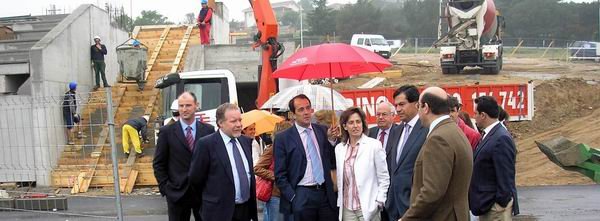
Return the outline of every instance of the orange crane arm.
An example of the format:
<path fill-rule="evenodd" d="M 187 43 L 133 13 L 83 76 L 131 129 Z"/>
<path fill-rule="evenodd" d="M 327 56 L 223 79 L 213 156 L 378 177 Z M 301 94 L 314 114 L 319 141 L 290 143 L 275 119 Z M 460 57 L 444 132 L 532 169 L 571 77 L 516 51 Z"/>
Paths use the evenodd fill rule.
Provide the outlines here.
<path fill-rule="evenodd" d="M 261 48 L 262 63 L 259 67 L 259 76 L 258 95 L 256 103 L 259 109 L 271 96 L 277 92 L 277 81 L 272 77 L 272 73 L 277 69 L 277 59 L 285 50 L 282 44 L 277 41 L 278 35 L 278 24 L 269 0 L 249 0 L 251 6 L 253 10 L 258 31 L 254 38 L 255 42 L 253 48 Z"/>

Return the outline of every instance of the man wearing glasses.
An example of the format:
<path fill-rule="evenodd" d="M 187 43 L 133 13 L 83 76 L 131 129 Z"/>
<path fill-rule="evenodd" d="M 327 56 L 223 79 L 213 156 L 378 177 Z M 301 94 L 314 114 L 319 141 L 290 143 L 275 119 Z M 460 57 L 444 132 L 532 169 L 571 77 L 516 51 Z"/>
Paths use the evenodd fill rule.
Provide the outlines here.
<path fill-rule="evenodd" d="M 386 153 L 390 151 L 392 145 L 387 145 L 389 141 L 389 136 L 392 130 L 399 126 L 395 124 L 396 110 L 394 105 L 387 101 L 383 101 L 377 105 L 376 110 L 377 126 L 370 128 L 369 131 L 368 136 L 372 138 L 376 139 L 380 141 Z"/>

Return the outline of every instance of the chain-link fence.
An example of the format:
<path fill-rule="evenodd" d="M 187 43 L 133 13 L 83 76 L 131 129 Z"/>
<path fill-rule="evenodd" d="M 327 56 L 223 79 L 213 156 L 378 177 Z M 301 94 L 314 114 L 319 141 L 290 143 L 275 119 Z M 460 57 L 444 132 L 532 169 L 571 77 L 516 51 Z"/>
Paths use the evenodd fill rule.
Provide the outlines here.
<path fill-rule="evenodd" d="M 575 48 L 575 43 L 578 41 L 559 39 L 529 38 L 503 38 L 504 52 L 504 56 L 510 58 L 544 58 L 567 61 L 573 59 L 572 54 L 577 52 L 573 50 L 583 50 L 583 48 Z M 403 46 L 398 52 L 405 54 L 438 54 L 440 49 L 433 47 L 433 43 L 438 39 L 434 37 L 421 37 L 417 38 L 411 38 L 401 39 Z M 397 49 L 393 49 L 394 53 Z"/>
<path fill-rule="evenodd" d="M 15 220 L 113 220 L 122 215 L 120 202 L 118 171 L 118 161 L 116 156 L 112 94 L 111 90 L 101 90 L 96 92 L 68 94 L 60 96 L 35 97 L 18 95 L 0 97 L 0 210 L 0 219 Z"/>
<path fill-rule="evenodd" d="M 504 52 L 504 57 L 529 58 L 544 58 L 560 60 L 573 60 L 580 56 L 572 56 L 575 54 L 588 55 L 590 49 L 578 46 L 575 40 L 536 38 L 503 38 Z M 432 45 L 438 39 L 435 37 L 410 37 L 402 39 L 387 39 L 388 41 L 393 40 L 400 40 L 401 48 L 392 48 L 392 54 L 438 54 L 440 50 Z M 331 42 L 337 42 L 350 44 L 350 39 L 344 39 L 339 36 L 334 35 L 324 36 L 304 35 L 301 39 L 298 34 L 288 36 L 284 35 L 279 38 L 279 42 L 295 42 L 296 47 L 302 45 L 305 47 Z M 237 39 L 236 43 L 241 44 L 247 44 L 254 41 L 251 37 Z M 595 46 L 593 52 L 595 56 Z"/>

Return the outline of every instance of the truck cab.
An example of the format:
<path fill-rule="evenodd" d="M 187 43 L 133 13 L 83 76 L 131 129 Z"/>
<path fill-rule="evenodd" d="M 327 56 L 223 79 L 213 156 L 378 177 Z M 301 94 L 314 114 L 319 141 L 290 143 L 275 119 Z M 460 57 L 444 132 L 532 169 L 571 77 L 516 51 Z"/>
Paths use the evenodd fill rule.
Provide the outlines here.
<path fill-rule="evenodd" d="M 359 47 L 364 48 L 378 54 L 387 59 L 389 59 L 391 55 L 391 48 L 387 41 L 382 35 L 366 34 L 353 34 L 351 41 L 351 45 Z"/>
<path fill-rule="evenodd" d="M 212 125 L 216 127 L 216 108 L 220 105 L 227 102 L 232 103 L 238 103 L 238 97 L 236 84 L 234 75 L 230 70 L 210 70 L 186 72 L 169 74 L 157 80 L 155 87 L 161 89 L 161 112 L 158 113 L 161 120 L 171 117 L 170 107 L 172 102 L 176 99 L 178 95 L 185 91 L 193 92 L 196 95 L 199 105 L 196 116 L 201 121 Z"/>

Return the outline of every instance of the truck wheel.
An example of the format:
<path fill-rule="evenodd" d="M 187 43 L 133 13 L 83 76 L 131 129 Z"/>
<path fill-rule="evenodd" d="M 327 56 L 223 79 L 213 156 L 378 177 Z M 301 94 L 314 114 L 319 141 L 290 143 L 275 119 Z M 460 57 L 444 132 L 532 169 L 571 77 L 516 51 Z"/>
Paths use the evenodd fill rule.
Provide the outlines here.
<path fill-rule="evenodd" d="M 490 74 L 497 75 L 499 73 L 499 69 L 498 65 L 497 65 L 493 67 L 489 67 L 485 68 L 484 69 L 485 74 Z"/>
<path fill-rule="evenodd" d="M 458 68 L 454 66 L 449 66 L 451 67 L 442 67 L 442 73 L 445 74 L 455 74 L 459 73 L 459 72 Z"/>

